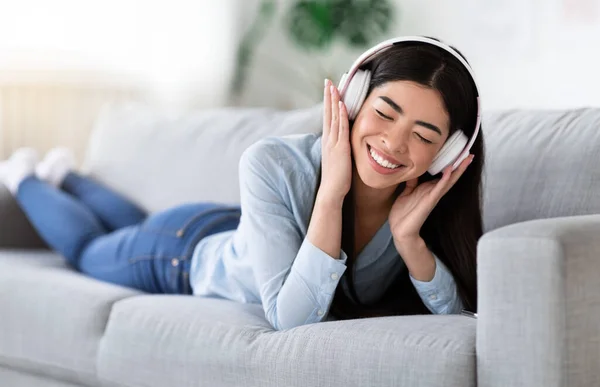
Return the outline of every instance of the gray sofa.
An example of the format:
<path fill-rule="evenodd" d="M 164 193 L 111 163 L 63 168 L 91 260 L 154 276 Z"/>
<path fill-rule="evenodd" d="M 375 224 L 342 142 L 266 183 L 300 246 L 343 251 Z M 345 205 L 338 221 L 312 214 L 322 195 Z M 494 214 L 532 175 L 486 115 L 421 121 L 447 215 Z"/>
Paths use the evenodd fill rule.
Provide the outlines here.
<path fill-rule="evenodd" d="M 544 386 L 600 386 L 600 121 L 600 110 L 584 109 L 570 111 L 515 111 L 486 113 L 483 123 L 488 155 L 485 180 L 485 233 L 478 246 L 479 319 L 460 316 L 410 316 L 321 323 L 278 332 L 271 329 L 260 306 L 187 296 L 150 295 L 89 279 L 68 268 L 60 257 L 46 249 L 5 190 L 0 197 L 0 386 L 366 386 Z M 162 115 L 136 105 L 109 109 L 99 118 L 87 151 L 84 170 L 153 212 L 181 202 L 205 200 L 235 202 L 238 196 L 237 161 L 244 148 L 263 136 L 300 133 L 319 129 L 319 108 L 288 112 L 225 109 L 177 116 Z"/>

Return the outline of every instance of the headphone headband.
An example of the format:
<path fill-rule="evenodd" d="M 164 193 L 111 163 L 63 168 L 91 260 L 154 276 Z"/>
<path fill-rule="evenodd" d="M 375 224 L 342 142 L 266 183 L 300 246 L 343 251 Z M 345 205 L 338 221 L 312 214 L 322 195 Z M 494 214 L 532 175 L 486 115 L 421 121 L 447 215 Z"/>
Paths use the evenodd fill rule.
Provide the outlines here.
<path fill-rule="evenodd" d="M 473 70 L 463 57 L 455 50 L 448 45 L 434 39 L 420 36 L 403 36 L 386 40 L 374 46 L 363 53 L 357 59 L 352 65 L 346 76 L 342 80 L 342 82 L 339 88 L 341 97 L 344 95 L 351 80 L 360 67 L 368 62 L 381 53 L 396 45 L 407 42 L 420 42 L 430 44 L 439 47 L 452 55 L 460 62 L 470 75 L 474 85 L 476 94 L 477 110 L 476 124 L 473 134 L 464 149 L 459 156 L 457 160 L 462 160 L 469 152 L 479 132 L 481 124 L 481 106 L 479 88 Z"/>

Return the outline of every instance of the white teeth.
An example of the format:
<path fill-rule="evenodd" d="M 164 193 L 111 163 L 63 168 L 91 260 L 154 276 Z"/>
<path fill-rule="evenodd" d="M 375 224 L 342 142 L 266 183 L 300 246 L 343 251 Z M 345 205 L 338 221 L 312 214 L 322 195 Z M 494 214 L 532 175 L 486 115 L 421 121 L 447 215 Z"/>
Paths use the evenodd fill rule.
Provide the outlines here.
<path fill-rule="evenodd" d="M 371 147 L 369 150 L 372 157 L 378 164 L 386 168 L 390 169 L 394 169 L 399 167 L 400 165 L 393 164 L 379 156 Z"/>

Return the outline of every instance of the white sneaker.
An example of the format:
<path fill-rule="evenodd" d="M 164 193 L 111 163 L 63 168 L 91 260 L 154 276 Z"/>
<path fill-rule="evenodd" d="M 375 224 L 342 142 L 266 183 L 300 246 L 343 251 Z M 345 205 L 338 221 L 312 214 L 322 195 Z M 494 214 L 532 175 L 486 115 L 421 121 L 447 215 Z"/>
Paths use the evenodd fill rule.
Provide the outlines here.
<path fill-rule="evenodd" d="M 39 158 L 37 151 L 32 148 L 20 148 L 14 152 L 8 160 L 0 163 L 0 180 L 9 190 L 13 195 L 16 194 L 19 185 L 25 178 L 34 174 Z"/>
<path fill-rule="evenodd" d="M 35 171 L 38 178 L 47 182 L 57 187 L 61 185 L 64 179 L 70 171 L 74 170 L 76 165 L 76 160 L 72 151 L 67 148 L 62 147 L 51 149 L 37 166 Z"/>

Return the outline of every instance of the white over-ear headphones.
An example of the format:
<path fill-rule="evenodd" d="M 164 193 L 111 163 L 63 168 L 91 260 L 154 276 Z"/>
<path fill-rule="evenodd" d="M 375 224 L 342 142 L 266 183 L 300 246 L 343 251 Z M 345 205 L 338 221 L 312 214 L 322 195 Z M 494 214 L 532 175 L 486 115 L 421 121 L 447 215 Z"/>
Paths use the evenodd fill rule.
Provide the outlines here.
<path fill-rule="evenodd" d="M 481 107 L 478 88 L 473 71 L 467 62 L 463 59 L 461 55 L 449 46 L 434 39 L 417 36 L 407 36 L 386 40 L 366 51 L 355 61 L 349 71 L 343 75 L 338 88 L 348 112 L 349 119 L 355 119 L 366 98 L 371 78 L 371 71 L 359 70 L 359 67 L 367 63 L 379 54 L 395 45 L 407 42 L 419 42 L 431 44 L 441 48 L 451 54 L 466 68 L 472 79 L 477 96 L 477 112 L 476 125 L 472 137 L 468 138 L 461 129 L 457 129 L 447 140 L 435 157 L 428 171 L 431 175 L 435 175 L 444 170 L 447 166 L 452 165 L 454 171 L 467 156 L 480 130 L 481 118 Z"/>

